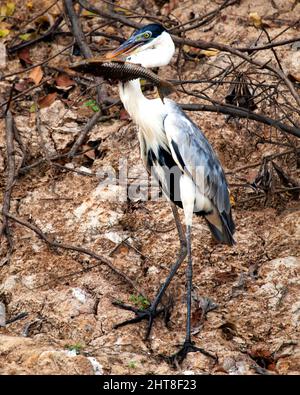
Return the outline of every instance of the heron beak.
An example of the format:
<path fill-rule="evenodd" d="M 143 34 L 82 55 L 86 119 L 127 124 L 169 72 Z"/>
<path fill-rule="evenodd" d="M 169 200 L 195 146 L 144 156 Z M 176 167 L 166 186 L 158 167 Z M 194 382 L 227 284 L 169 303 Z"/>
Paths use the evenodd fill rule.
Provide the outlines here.
<path fill-rule="evenodd" d="M 109 52 L 105 55 L 106 59 L 123 59 L 137 50 L 137 48 L 138 48 L 144 44 L 143 42 L 135 42 L 134 38 L 130 38 L 113 51 Z"/>

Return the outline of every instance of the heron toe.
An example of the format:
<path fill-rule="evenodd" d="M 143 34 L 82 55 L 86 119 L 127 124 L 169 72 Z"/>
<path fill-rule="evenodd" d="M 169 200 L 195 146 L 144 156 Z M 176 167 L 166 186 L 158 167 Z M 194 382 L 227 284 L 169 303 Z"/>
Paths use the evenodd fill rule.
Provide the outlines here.
<path fill-rule="evenodd" d="M 148 339 L 149 336 L 151 331 L 154 320 L 158 315 L 162 314 L 165 310 L 164 308 L 160 308 L 154 307 L 152 305 L 148 308 L 143 310 L 118 302 L 113 302 L 113 306 L 114 305 L 124 310 L 126 310 L 134 312 L 136 316 L 132 319 L 126 320 L 118 324 L 114 325 L 114 329 L 128 325 L 137 323 L 143 320 L 148 320 L 148 324 L 146 332 L 145 339 Z"/>
<path fill-rule="evenodd" d="M 214 355 L 205 350 L 194 345 L 193 342 L 189 341 L 186 340 L 182 346 L 179 350 L 179 351 L 174 354 L 170 356 L 163 356 L 164 359 L 170 364 L 175 367 L 176 367 L 182 363 L 186 357 L 188 353 L 193 352 L 199 352 L 208 357 L 213 359 L 216 363 L 218 358 Z"/>

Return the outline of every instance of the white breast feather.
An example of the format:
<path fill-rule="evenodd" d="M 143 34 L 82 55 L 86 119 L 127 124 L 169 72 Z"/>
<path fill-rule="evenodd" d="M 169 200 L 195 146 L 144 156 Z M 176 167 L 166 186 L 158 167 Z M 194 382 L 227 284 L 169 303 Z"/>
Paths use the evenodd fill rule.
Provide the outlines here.
<path fill-rule="evenodd" d="M 147 149 L 152 149 L 157 156 L 159 145 L 168 150 L 168 142 L 164 130 L 163 121 L 166 114 L 165 106 L 160 99 L 156 99 L 148 100 L 143 94 L 140 88 L 140 83 L 138 79 L 124 84 L 120 83 L 119 88 L 120 96 L 125 108 L 135 123 L 139 128 L 140 133 L 143 135 Z"/>

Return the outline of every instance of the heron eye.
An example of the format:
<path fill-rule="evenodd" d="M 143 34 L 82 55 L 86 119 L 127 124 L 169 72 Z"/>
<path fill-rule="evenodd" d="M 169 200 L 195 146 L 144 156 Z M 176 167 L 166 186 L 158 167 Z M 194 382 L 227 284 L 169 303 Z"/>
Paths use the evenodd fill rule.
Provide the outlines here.
<path fill-rule="evenodd" d="M 143 35 L 144 38 L 146 39 L 150 38 L 151 34 L 149 32 L 145 32 Z"/>

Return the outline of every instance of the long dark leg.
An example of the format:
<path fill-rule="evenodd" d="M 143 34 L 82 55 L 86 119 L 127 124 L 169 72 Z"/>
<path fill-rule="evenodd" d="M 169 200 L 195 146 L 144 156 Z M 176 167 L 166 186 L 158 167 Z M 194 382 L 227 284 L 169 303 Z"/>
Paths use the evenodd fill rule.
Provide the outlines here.
<path fill-rule="evenodd" d="M 192 284 L 193 268 L 192 263 L 191 242 L 191 226 L 187 226 L 186 237 L 187 241 L 187 245 L 188 263 L 186 271 L 187 295 L 187 311 L 186 330 L 186 334 L 185 343 L 191 343 L 191 304 Z"/>
<path fill-rule="evenodd" d="M 173 202 L 170 203 L 177 230 L 180 242 L 181 249 L 184 246 L 186 250 L 187 245 L 186 244 L 186 240 L 183 227 L 179 216 L 178 210 L 176 206 Z"/>
<path fill-rule="evenodd" d="M 173 355 L 165 358 L 169 362 L 176 366 L 181 363 L 189 352 L 200 352 L 207 356 L 212 358 L 216 361 L 216 357 L 203 349 L 195 346 L 191 339 L 191 316 L 192 294 L 192 285 L 193 269 L 192 262 L 191 239 L 191 226 L 187 226 L 186 235 L 187 249 L 188 259 L 188 263 L 186 271 L 187 302 L 186 300 L 187 308 L 186 331 L 185 341 L 183 345 L 179 351 Z"/>
<path fill-rule="evenodd" d="M 176 225 L 179 237 L 180 243 L 180 248 L 179 255 L 168 276 L 165 282 L 160 289 L 153 302 L 152 305 L 156 308 L 160 302 L 162 298 L 162 297 L 170 283 L 187 254 L 187 246 L 182 225 L 180 219 L 176 205 L 173 203 L 171 203 L 171 206 Z"/>
<path fill-rule="evenodd" d="M 130 306 L 118 303 L 113 303 L 123 309 L 135 312 L 136 316 L 135 318 L 128 320 L 114 326 L 116 328 L 141 321 L 144 319 L 148 319 L 148 325 L 145 337 L 147 339 L 150 334 L 154 318 L 158 315 L 164 312 L 164 308 L 158 309 L 158 306 L 165 292 L 181 264 L 184 260 L 187 254 L 187 245 L 186 240 L 183 229 L 178 212 L 177 208 L 174 203 L 170 203 L 175 221 L 180 242 L 180 248 L 179 255 L 175 263 L 172 267 L 170 272 L 165 282 L 160 289 L 150 307 L 145 310 L 140 310 Z"/>

